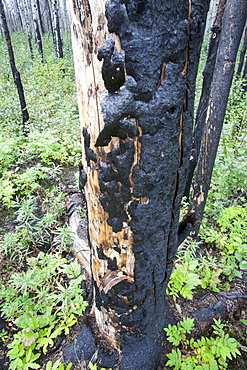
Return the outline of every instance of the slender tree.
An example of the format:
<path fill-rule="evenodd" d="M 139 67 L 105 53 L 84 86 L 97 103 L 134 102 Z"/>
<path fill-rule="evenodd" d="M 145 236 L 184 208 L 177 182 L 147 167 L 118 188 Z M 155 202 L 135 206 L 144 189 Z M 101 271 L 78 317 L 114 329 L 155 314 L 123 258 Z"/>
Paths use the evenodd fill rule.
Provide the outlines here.
<path fill-rule="evenodd" d="M 237 71 L 237 76 L 240 77 L 241 75 L 241 73 L 243 69 L 244 64 L 244 60 L 247 48 L 247 25 L 245 29 L 245 30 L 243 43 L 240 55 L 239 63 Z"/>
<path fill-rule="evenodd" d="M 44 62 L 44 58 L 43 47 L 42 38 L 40 30 L 39 18 L 38 11 L 37 2 L 34 0 L 31 1 L 32 7 L 32 16 L 35 39 L 38 48 L 39 54 L 40 52 L 42 62 Z"/>
<path fill-rule="evenodd" d="M 29 115 L 26 104 L 23 86 L 21 80 L 20 74 L 16 67 L 15 62 L 14 54 L 11 42 L 11 40 L 5 15 L 4 7 L 3 4 L 2 0 L 0 0 L 0 13 L 6 41 L 9 55 L 10 64 L 14 81 L 15 85 L 16 85 L 19 97 L 21 108 L 22 116 L 23 130 L 26 135 L 27 133 L 27 128 L 26 123 L 27 123 L 29 119 Z"/>
<path fill-rule="evenodd" d="M 37 11 L 38 15 L 39 22 L 42 35 L 43 34 L 44 34 L 43 18 L 42 17 L 41 11 L 40 2 L 39 0 L 36 0 Z"/>
<path fill-rule="evenodd" d="M 60 24 L 58 8 L 58 1 L 56 0 L 52 0 L 53 21 L 54 23 L 54 31 L 56 43 L 56 51 L 58 58 L 63 58 L 63 44 L 61 35 Z"/>
<path fill-rule="evenodd" d="M 191 208 L 196 214 L 199 219 L 202 219 L 203 214 L 209 188 L 218 146 L 225 115 L 226 108 L 234 71 L 237 53 L 247 16 L 247 4 L 245 0 L 239 0 L 237 1 L 227 1 L 222 27 L 222 32 L 219 44 L 212 81 L 210 89 L 209 98 L 205 118 L 206 124 L 200 148 L 199 158 L 193 184 L 193 191 L 191 203 Z"/>
<path fill-rule="evenodd" d="M 222 20 L 226 4 L 226 0 L 220 0 L 219 2 L 215 19 L 213 23 L 209 45 L 206 65 L 203 72 L 203 84 L 199 103 L 197 111 L 193 133 L 193 142 L 191 154 L 190 159 L 187 182 L 185 190 L 185 195 L 189 200 L 190 190 L 194 172 L 197 164 L 200 148 L 202 136 L 205 128 L 206 118 L 210 92 L 215 66 L 216 58 L 222 27 Z"/>
<path fill-rule="evenodd" d="M 44 57 L 43 48 L 42 37 L 40 32 L 39 25 L 37 19 L 33 19 L 34 23 L 35 37 L 39 53 L 40 53 L 42 62 L 44 62 Z"/>
<path fill-rule="evenodd" d="M 32 60 L 34 56 L 32 42 L 32 23 L 31 21 L 32 17 L 30 17 L 29 10 L 29 5 L 27 1 L 28 0 L 23 0 L 23 1 L 20 7 L 21 10 L 20 15 L 21 13 L 22 22 L 24 25 L 25 31 L 27 36 L 29 49 L 31 58 Z"/>

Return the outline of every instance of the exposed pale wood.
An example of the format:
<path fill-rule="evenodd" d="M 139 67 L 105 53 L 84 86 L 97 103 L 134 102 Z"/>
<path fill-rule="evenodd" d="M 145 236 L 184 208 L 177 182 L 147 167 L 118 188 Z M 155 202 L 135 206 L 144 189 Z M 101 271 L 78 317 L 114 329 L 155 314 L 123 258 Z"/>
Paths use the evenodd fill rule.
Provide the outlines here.
<path fill-rule="evenodd" d="M 101 73 L 102 63 L 97 59 L 98 48 L 104 44 L 109 34 L 107 27 L 105 15 L 105 1 L 92 0 L 88 1 L 84 0 L 82 4 L 84 10 L 85 18 L 81 24 L 79 14 L 70 9 L 72 34 L 74 34 L 73 41 L 74 58 L 76 73 L 79 106 L 82 128 L 86 127 L 91 139 L 90 148 L 95 151 L 94 145 L 100 133 L 104 126 L 101 110 L 102 92 L 105 88 Z M 107 257 L 113 260 L 115 258 L 117 262 L 118 269 L 126 274 L 129 279 L 133 279 L 134 273 L 134 256 L 132 250 L 132 244 L 133 238 L 131 229 L 126 223 L 121 231 L 117 233 L 112 232 L 112 228 L 107 223 L 108 213 L 105 212 L 99 200 L 100 192 L 98 177 L 98 164 L 100 160 L 104 160 L 107 153 L 115 146 L 119 145 L 119 139 L 112 140 L 108 147 L 96 148 L 97 163 L 91 162 L 89 167 L 87 163 L 84 148 L 83 149 L 82 159 L 83 167 L 87 174 L 87 181 L 85 185 L 85 192 L 86 198 L 91 200 L 87 203 L 88 213 L 88 219 L 91 248 L 91 265 L 87 270 L 91 269 L 93 278 L 100 290 L 102 289 L 101 279 L 110 272 L 107 267 L 107 260 L 98 258 L 97 248 L 100 248 Z M 104 313 L 93 307 L 98 325 L 106 335 L 111 343 L 116 338 L 115 325 L 116 317 L 112 322 L 112 328 L 110 329 L 110 320 L 108 315 L 108 324 L 106 328 L 105 324 Z M 116 36 L 116 45 L 120 51 L 121 49 L 120 39 Z M 121 250 L 121 254 L 114 249 L 117 245 Z M 88 259 L 83 256 L 86 261 Z M 115 347 L 118 346 L 115 342 Z"/>

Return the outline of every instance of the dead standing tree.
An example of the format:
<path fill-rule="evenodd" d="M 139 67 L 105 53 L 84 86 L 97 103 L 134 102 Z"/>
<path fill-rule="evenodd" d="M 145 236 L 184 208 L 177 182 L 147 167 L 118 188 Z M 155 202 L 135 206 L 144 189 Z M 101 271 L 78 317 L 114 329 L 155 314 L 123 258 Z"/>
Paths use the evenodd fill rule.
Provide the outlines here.
<path fill-rule="evenodd" d="M 27 134 L 28 130 L 26 123 L 27 123 L 29 119 L 29 115 L 26 104 L 23 86 L 21 80 L 20 74 L 16 67 L 13 49 L 12 47 L 10 35 L 7 23 L 3 4 L 2 0 L 0 0 L 0 16 L 2 20 L 2 24 L 4 32 L 8 50 L 10 63 L 11 68 L 14 81 L 15 84 L 17 89 L 21 107 L 22 117 L 23 130 L 24 134 Z"/>
<path fill-rule="evenodd" d="M 83 147 L 81 177 L 87 202 L 90 250 L 86 247 L 84 253 L 85 268 L 93 282 L 91 312 L 94 322 L 93 335 L 100 347 L 113 352 L 120 369 L 128 370 L 141 369 L 156 369 L 159 357 L 162 352 L 163 327 L 174 320 L 170 307 L 165 298 L 165 292 L 170 276 L 178 244 L 179 211 L 185 187 L 192 141 L 193 115 L 195 82 L 206 17 L 209 4 L 209 0 L 182 1 L 176 0 L 168 1 L 71 0 L 70 5 L 72 36 L 82 129 Z M 104 366 L 109 366 L 106 355 Z"/>
<path fill-rule="evenodd" d="M 191 204 L 191 208 L 201 220 L 203 215 L 209 188 L 218 146 L 223 125 L 228 98 L 232 82 L 237 54 L 242 35 L 244 30 L 247 14 L 247 2 L 243 0 L 237 1 L 227 1 L 222 23 L 222 33 L 219 43 L 218 50 L 215 62 L 215 67 L 209 92 L 208 104 L 206 108 L 205 121 L 197 167 L 195 173 L 192 187 L 193 189 Z"/>

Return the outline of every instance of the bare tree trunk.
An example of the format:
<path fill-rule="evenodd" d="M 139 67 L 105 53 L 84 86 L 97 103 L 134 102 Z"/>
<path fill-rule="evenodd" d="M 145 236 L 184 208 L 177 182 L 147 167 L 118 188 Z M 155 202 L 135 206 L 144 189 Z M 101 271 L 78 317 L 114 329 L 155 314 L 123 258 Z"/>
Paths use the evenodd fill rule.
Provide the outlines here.
<path fill-rule="evenodd" d="M 43 64 L 44 62 L 44 58 L 43 47 L 41 34 L 39 29 L 39 25 L 37 19 L 34 19 L 34 23 L 35 35 L 36 41 L 38 48 L 38 50 L 41 56 L 41 60 Z"/>
<path fill-rule="evenodd" d="M 18 20 L 19 26 L 20 24 L 20 28 L 23 29 L 23 24 L 21 16 L 20 8 L 17 0 L 14 0 L 16 10 L 15 11 L 15 15 Z"/>
<path fill-rule="evenodd" d="M 41 1 L 37 0 L 36 2 L 38 17 L 39 22 L 42 35 L 43 33 L 44 35 L 44 30 L 43 21 L 41 13 L 40 2 Z"/>
<path fill-rule="evenodd" d="M 35 40 L 37 44 L 38 50 L 41 56 L 41 60 L 43 64 L 44 61 L 44 55 L 43 50 L 42 37 L 40 32 L 39 19 L 37 5 L 38 4 L 34 1 L 36 0 L 32 0 L 32 13 L 34 28 Z"/>
<path fill-rule="evenodd" d="M 91 248 L 90 255 L 85 255 L 85 261 L 90 261 L 93 283 L 91 310 L 89 317 L 93 318 L 91 328 L 98 344 L 106 350 L 104 367 L 109 365 L 110 351 L 115 355 L 120 369 L 129 370 L 140 369 L 156 369 L 163 346 L 164 335 L 163 327 L 174 320 L 170 307 L 165 298 L 165 294 L 178 244 L 178 223 L 180 206 L 185 186 L 188 157 L 192 135 L 192 113 L 196 74 L 208 7 L 208 0 L 148 2 L 130 2 L 113 0 L 106 2 L 106 13 L 108 28 L 105 16 L 105 0 L 83 0 L 80 4 L 71 0 L 70 7 L 73 44 L 84 148 L 83 150 L 81 176 L 87 201 L 90 244 Z"/>
<path fill-rule="evenodd" d="M 243 88 L 246 93 L 247 89 L 247 57 L 246 55 L 245 61 L 245 65 L 243 73 L 243 78 L 246 80 L 243 85 Z"/>
<path fill-rule="evenodd" d="M 241 77 L 241 73 L 243 69 L 242 77 L 243 79 L 243 91 L 246 91 L 247 89 L 247 58 L 246 54 L 247 46 L 247 27 L 246 25 L 245 31 L 243 43 L 242 49 L 241 50 L 239 64 L 237 72 L 237 77 Z M 244 64 L 244 58 L 245 60 L 245 67 Z"/>
<path fill-rule="evenodd" d="M 56 49 L 57 57 L 59 58 L 63 58 L 63 46 L 60 28 L 60 24 L 58 10 L 58 4 L 57 0 L 52 0 L 53 17 L 54 25 L 54 31 L 56 42 Z"/>
<path fill-rule="evenodd" d="M 15 85 L 16 85 L 19 97 L 21 108 L 22 116 L 23 130 L 24 134 L 27 134 L 27 128 L 26 123 L 27 123 L 29 119 L 29 115 L 26 104 L 23 87 L 21 80 L 20 74 L 16 67 L 15 62 L 14 54 L 11 42 L 11 40 L 5 15 L 4 8 L 2 0 L 0 0 L 0 13 L 2 21 L 5 37 L 8 49 L 10 64 L 14 81 Z"/>
<path fill-rule="evenodd" d="M 53 42 L 55 50 L 56 50 L 56 40 L 54 31 L 53 27 L 52 16 L 51 5 L 50 0 L 45 0 L 46 5 L 48 14 L 48 22 L 52 36 L 53 40 Z"/>
<path fill-rule="evenodd" d="M 247 4 L 245 0 L 239 0 L 237 1 L 227 1 L 226 7 L 223 18 L 222 29 L 217 55 L 213 77 L 211 85 L 210 94 L 206 116 L 206 128 L 203 136 L 198 163 L 193 183 L 193 190 L 191 207 L 200 220 L 203 214 L 209 188 L 214 164 L 225 114 L 228 97 L 232 81 L 237 53 L 246 20 L 247 12 Z"/>
<path fill-rule="evenodd" d="M 29 8 L 28 4 L 26 0 L 23 0 L 23 1 L 20 8 L 21 8 L 21 13 L 23 21 L 24 26 L 25 24 L 25 29 L 27 36 L 30 53 L 31 58 L 32 60 L 34 56 L 32 42 L 32 25 L 29 20 L 33 18 L 30 16 L 29 15 Z"/>
<path fill-rule="evenodd" d="M 195 169 L 197 164 L 203 132 L 204 132 L 206 123 L 206 117 L 213 75 L 215 68 L 216 57 L 221 33 L 222 27 L 222 18 L 225 10 L 226 0 L 220 0 L 211 33 L 210 43 L 209 44 L 207 60 L 205 68 L 203 72 L 203 83 L 201 95 L 197 111 L 194 129 L 193 134 L 193 142 L 191 154 L 190 159 L 190 163 L 187 182 L 185 192 L 185 196 L 189 199 L 192 181 Z"/>

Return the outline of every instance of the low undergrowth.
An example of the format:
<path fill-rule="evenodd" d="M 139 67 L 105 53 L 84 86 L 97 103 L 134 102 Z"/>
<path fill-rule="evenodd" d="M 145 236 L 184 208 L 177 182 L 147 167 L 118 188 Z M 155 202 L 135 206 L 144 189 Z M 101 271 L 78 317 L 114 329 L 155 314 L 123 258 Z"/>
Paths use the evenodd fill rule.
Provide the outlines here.
<path fill-rule="evenodd" d="M 220 320 L 214 320 L 214 325 L 212 325 L 212 332 L 213 336 L 209 337 L 202 336 L 198 340 L 188 336 L 190 335 L 194 326 L 194 319 L 184 317 L 182 321 L 178 322 L 177 325 L 168 325 L 168 327 L 164 329 L 167 335 L 167 339 L 173 346 L 171 353 L 167 354 L 168 359 L 169 359 L 166 365 L 171 367 L 175 370 L 183 370 L 187 369 L 192 370 L 225 370 L 229 359 L 236 358 L 240 353 L 239 349 L 240 345 L 236 339 L 230 337 L 224 330 L 224 324 L 222 324 Z"/>
<path fill-rule="evenodd" d="M 41 355 L 41 353 L 46 354 L 50 348 L 54 346 L 55 342 L 61 335 L 69 333 L 69 328 L 77 322 L 77 317 L 83 313 L 87 304 L 83 299 L 82 294 L 81 284 L 83 277 L 80 266 L 76 260 L 71 262 L 57 254 L 57 255 L 40 252 L 37 257 L 31 257 L 27 259 L 27 268 L 25 272 L 12 274 L 7 284 L 1 284 L 0 289 L 1 311 L 4 317 L 14 322 L 16 333 L 13 333 L 11 341 L 7 346 L 9 348 L 8 355 L 10 362 L 9 368 L 13 370 L 18 369 L 29 369 L 40 368 L 40 366 L 36 361 Z"/>

